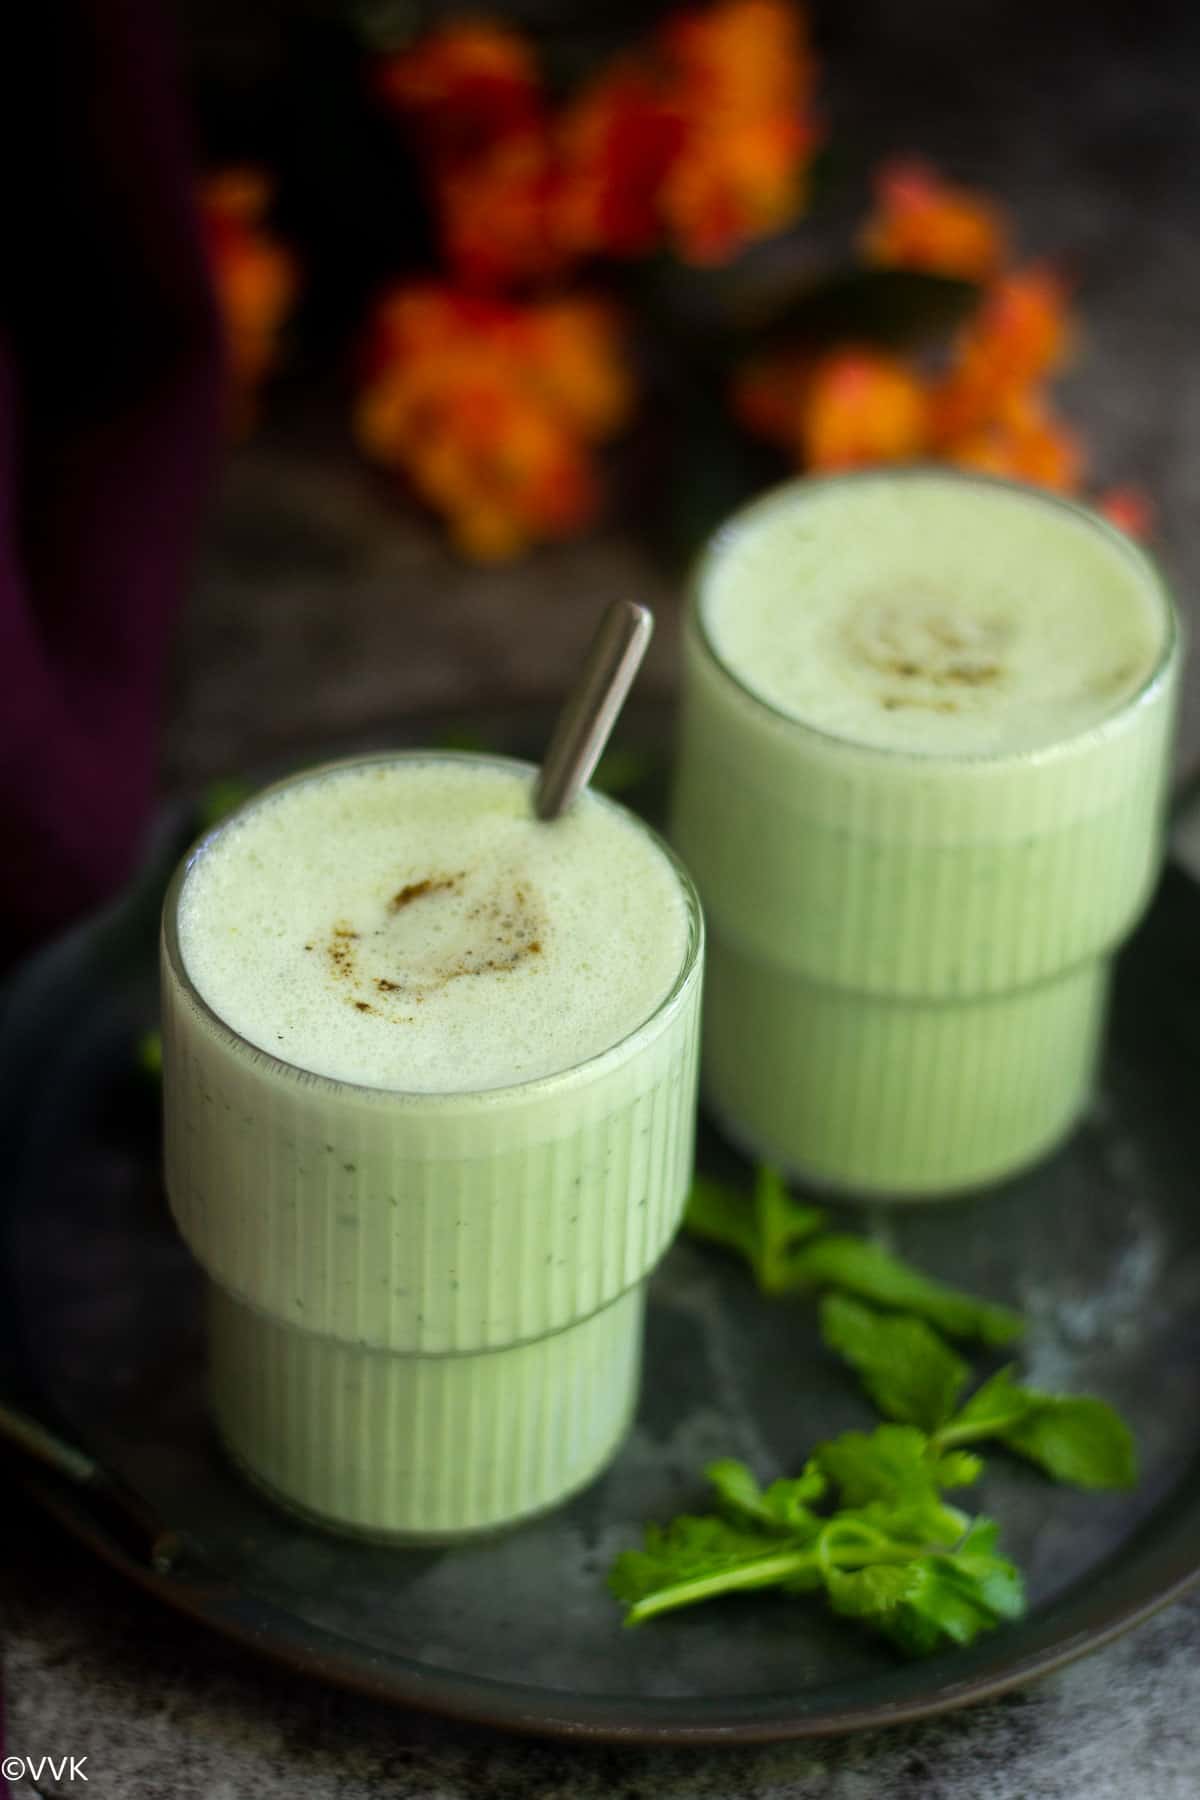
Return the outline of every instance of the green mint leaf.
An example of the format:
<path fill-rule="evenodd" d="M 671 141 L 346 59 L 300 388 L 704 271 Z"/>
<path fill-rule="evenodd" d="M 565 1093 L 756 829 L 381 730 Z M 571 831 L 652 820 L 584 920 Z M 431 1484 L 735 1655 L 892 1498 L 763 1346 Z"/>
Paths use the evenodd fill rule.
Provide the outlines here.
<path fill-rule="evenodd" d="M 950 1645 L 966 1645 L 981 1633 L 1022 1615 L 1025 1603 L 1023 1584 L 1018 1569 L 995 1551 L 995 1528 L 990 1521 L 978 1521 L 955 1552 L 933 1554 L 909 1565 L 912 1578 L 908 1591 L 893 1607 L 863 1621 L 871 1624 L 908 1656 L 922 1656 Z"/>
<path fill-rule="evenodd" d="M 156 1028 L 143 1033 L 136 1047 L 136 1061 L 140 1070 L 154 1081 L 161 1080 L 163 1063 L 163 1047 L 161 1031 Z"/>
<path fill-rule="evenodd" d="M 981 1385 L 939 1435 L 939 1440 L 944 1446 L 998 1437 L 1024 1419 L 1030 1410 L 1031 1394 L 1014 1381 L 1014 1365 L 1006 1365 Z"/>
<path fill-rule="evenodd" d="M 711 1516 L 681 1515 L 664 1527 L 649 1525 L 645 1532 L 643 1549 L 624 1552 L 617 1560 L 609 1580 L 613 1593 L 627 1603 L 633 1603 L 669 1583 L 713 1573 L 747 1558 L 774 1551 L 775 1547 L 760 1533 L 741 1530 L 725 1520 Z"/>
<path fill-rule="evenodd" d="M 999 1618 L 1012 1619 L 1020 1616 L 1025 1606 L 1024 1584 L 1019 1570 L 998 1552 L 999 1527 L 993 1520 L 981 1517 L 973 1520 L 963 1540 L 951 1557 L 954 1578 L 961 1584 L 970 1584 L 978 1600 Z"/>
<path fill-rule="evenodd" d="M 1128 1488 L 1137 1482 L 1137 1451 L 1128 1425 L 1106 1401 L 1090 1396 L 1055 1396 L 1022 1386 L 1014 1380 L 1012 1367 L 1005 1367 L 982 1385 L 937 1437 L 942 1448 L 990 1438 L 1038 1465 L 1055 1479 L 1089 1489 Z"/>
<path fill-rule="evenodd" d="M 905 1504 L 877 1501 L 857 1509 L 846 1509 L 834 1516 L 839 1532 L 868 1528 L 877 1538 L 881 1535 L 910 1554 L 935 1550 L 950 1550 L 960 1541 L 970 1522 L 970 1515 L 942 1501 L 935 1488 L 923 1499 L 914 1498 Z"/>
<path fill-rule="evenodd" d="M 810 1508 L 823 1497 L 827 1485 L 825 1477 L 815 1463 L 809 1461 L 799 1478 L 776 1480 L 764 1491 L 745 1464 L 732 1459 L 724 1459 L 708 1466 L 705 1473 L 716 1491 L 724 1511 L 737 1523 L 743 1523 L 774 1533 L 793 1536 L 806 1534 L 815 1535 L 822 1522 Z"/>
<path fill-rule="evenodd" d="M 910 1425 L 884 1424 L 868 1434 L 851 1430 L 817 1447 L 813 1460 L 839 1491 L 843 1507 L 861 1508 L 877 1502 L 891 1508 L 938 1503 L 940 1489 L 970 1484 L 982 1469 L 978 1459 L 968 1456 L 938 1456 L 934 1443 L 922 1430 Z"/>
<path fill-rule="evenodd" d="M 874 1564 L 853 1572 L 831 1568 L 826 1578 L 826 1587 L 832 1610 L 839 1615 L 876 1622 L 919 1589 L 922 1579 L 919 1565 L 910 1562 L 899 1564 Z"/>
<path fill-rule="evenodd" d="M 855 1514 L 837 1514 L 828 1526 L 819 1559 L 833 1611 L 852 1617 L 885 1636 L 908 1655 L 923 1655 L 949 1644 L 963 1644 L 1024 1610 L 1024 1593 L 1019 1572 L 996 1549 L 997 1529 L 991 1521 L 949 1513 L 948 1522 L 956 1526 L 948 1543 L 908 1536 L 909 1521 L 902 1513 L 890 1519 L 884 1507 L 878 1505 L 874 1542 L 863 1534 L 855 1541 Z"/>
<path fill-rule="evenodd" d="M 916 1314 L 954 1338 L 979 1339 L 990 1346 L 1002 1345 L 1019 1335 L 1025 1327 L 1020 1315 L 1007 1308 L 974 1297 L 924 1275 L 870 1241 L 848 1234 L 825 1234 L 802 1246 L 790 1259 L 790 1271 L 798 1281 L 841 1289 L 882 1307 Z"/>
<path fill-rule="evenodd" d="M 741 1254 L 754 1268 L 758 1255 L 757 1232 L 753 1210 L 745 1196 L 722 1184 L 699 1175 L 694 1181 L 687 1197 L 683 1220 L 684 1228 L 694 1235 Z"/>
<path fill-rule="evenodd" d="M 949 1450 L 936 1456 L 935 1473 L 938 1486 L 943 1489 L 951 1489 L 974 1484 L 982 1474 L 984 1465 L 980 1457 L 962 1450 Z"/>
<path fill-rule="evenodd" d="M 760 1286 L 767 1294 L 781 1294 L 792 1290 L 795 1284 L 791 1271 L 792 1256 L 796 1247 L 819 1231 L 826 1219 L 822 1209 L 794 1201 L 787 1191 L 779 1174 L 769 1167 L 763 1166 L 757 1170 L 753 1200 L 759 1247 L 758 1261 L 756 1271 Z"/>
<path fill-rule="evenodd" d="M 762 1487 L 743 1463 L 725 1458 L 707 1471 L 728 1516 L 682 1516 L 665 1527 L 648 1527 L 643 1548 L 619 1555 L 610 1574 L 610 1586 L 632 1626 L 666 1612 L 734 1593 L 771 1588 L 798 1595 L 824 1588 L 832 1609 L 882 1634 L 907 1654 L 925 1654 L 947 1643 L 968 1643 L 980 1632 L 1020 1613 L 1024 1603 L 1019 1573 L 996 1549 L 996 1526 L 943 1505 L 937 1495 L 937 1459 L 925 1434 L 912 1427 L 882 1426 L 872 1435 L 850 1433 L 821 1448 L 799 1477 Z M 821 1518 L 809 1506 L 824 1496 L 819 1462 L 827 1459 L 844 1484 L 844 1492 L 864 1502 Z"/>
<path fill-rule="evenodd" d="M 644 1549 L 625 1552 L 617 1557 L 609 1576 L 610 1590 L 627 1607 L 626 1624 L 636 1624 L 656 1615 L 734 1592 L 776 1586 L 796 1577 L 813 1561 L 813 1553 L 770 1535 L 745 1531 L 719 1518 L 682 1516 L 663 1528 L 651 1526 L 646 1531 Z"/>
<path fill-rule="evenodd" d="M 718 1182 L 698 1176 L 689 1194 L 683 1221 L 685 1228 L 695 1235 L 737 1252 L 748 1262 L 762 1290 L 772 1295 L 790 1290 L 790 1258 L 794 1247 L 819 1230 L 825 1219 L 820 1209 L 794 1202 L 773 1170 L 759 1169 L 752 1199 Z"/>
<path fill-rule="evenodd" d="M 705 1473 L 727 1512 L 733 1516 L 751 1520 L 757 1525 L 766 1521 L 761 1485 L 746 1464 L 731 1458 L 716 1461 L 707 1466 Z"/>
<path fill-rule="evenodd" d="M 929 1440 L 926 1434 L 914 1426 L 885 1424 L 869 1434 L 851 1430 L 819 1446 L 815 1454 L 820 1469 L 839 1489 L 843 1506 L 860 1507 L 877 1500 L 891 1505 L 928 1494 L 933 1484 L 927 1453 Z"/>
<path fill-rule="evenodd" d="M 907 1315 L 881 1314 L 842 1294 L 826 1295 L 819 1311 L 824 1342 L 852 1365 L 878 1409 L 888 1417 L 933 1432 L 951 1417 L 969 1375 L 968 1366 L 923 1319 Z"/>
<path fill-rule="evenodd" d="M 1002 1441 L 1006 1447 L 1038 1464 L 1055 1479 L 1089 1489 L 1125 1489 L 1135 1485 L 1139 1475 L 1135 1443 L 1128 1425 L 1110 1405 L 1099 1398 L 1086 1396 L 1046 1397 L 1026 1418 L 1003 1433 Z"/>

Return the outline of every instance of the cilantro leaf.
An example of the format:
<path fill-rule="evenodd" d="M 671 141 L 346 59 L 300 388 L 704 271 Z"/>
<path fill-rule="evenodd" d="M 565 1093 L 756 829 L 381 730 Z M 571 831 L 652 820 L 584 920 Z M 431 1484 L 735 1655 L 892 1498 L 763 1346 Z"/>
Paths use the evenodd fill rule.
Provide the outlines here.
<path fill-rule="evenodd" d="M 926 1655 L 947 1645 L 967 1645 L 980 1633 L 1021 1615 L 1025 1604 L 1023 1581 L 1017 1568 L 995 1550 L 997 1529 L 991 1521 L 977 1520 L 956 1550 L 929 1555 L 910 1564 L 907 1589 L 890 1608 L 878 1608 L 864 1618 L 908 1656 Z"/>
<path fill-rule="evenodd" d="M 839 1489 L 843 1507 L 860 1508 L 878 1501 L 892 1508 L 938 1503 L 939 1489 L 969 1485 L 977 1479 L 983 1467 L 978 1458 L 963 1454 L 939 1455 L 934 1441 L 914 1425 L 884 1424 L 869 1434 L 851 1430 L 819 1446 L 813 1457 L 822 1471 Z"/>
<path fill-rule="evenodd" d="M 758 1235 L 753 1209 L 746 1197 L 726 1185 L 697 1175 L 688 1194 L 682 1223 L 689 1233 L 741 1254 L 754 1267 L 758 1254 Z"/>
<path fill-rule="evenodd" d="M 790 1257 L 790 1269 L 796 1280 L 841 1289 L 882 1307 L 916 1314 L 954 1338 L 977 1338 L 991 1346 L 999 1346 L 1018 1336 L 1025 1327 L 1020 1315 L 1000 1305 L 983 1301 L 924 1275 L 869 1240 L 848 1234 L 824 1234 L 803 1245 Z"/>
<path fill-rule="evenodd" d="M 610 1590 L 627 1607 L 626 1624 L 636 1624 L 661 1613 L 707 1600 L 726 1593 L 779 1585 L 813 1561 L 812 1551 L 769 1535 L 744 1531 L 720 1518 L 682 1515 L 665 1527 L 648 1526 L 643 1549 L 626 1551 L 617 1557 L 609 1576 Z"/>
<path fill-rule="evenodd" d="M 823 1341 L 853 1366 L 878 1409 L 890 1418 L 933 1431 L 946 1422 L 955 1409 L 969 1374 L 968 1366 L 923 1319 L 908 1315 L 881 1314 L 841 1294 L 830 1294 L 823 1299 L 820 1312 Z"/>
<path fill-rule="evenodd" d="M 868 1620 L 874 1615 L 886 1615 L 914 1593 L 921 1585 L 920 1565 L 910 1562 L 901 1564 L 875 1564 L 853 1571 L 831 1570 L 827 1578 L 827 1589 L 832 1609 L 839 1615 Z"/>
<path fill-rule="evenodd" d="M 688 1195 L 683 1224 L 691 1233 L 740 1253 L 750 1265 L 761 1289 L 768 1294 L 786 1293 L 793 1285 L 790 1274 L 791 1254 L 795 1247 L 821 1228 L 825 1216 L 821 1209 L 793 1201 L 776 1172 L 763 1166 L 757 1173 L 753 1195 L 749 1200 L 732 1188 L 699 1176 Z"/>
<path fill-rule="evenodd" d="M 1025 1420 L 1006 1431 L 1002 1440 L 1006 1447 L 1042 1466 L 1054 1479 L 1090 1489 L 1130 1488 L 1137 1483 L 1138 1469 L 1136 1448 L 1128 1425 L 1112 1407 L 1095 1396 L 1046 1396 Z"/>
<path fill-rule="evenodd" d="M 945 1447 L 991 1438 L 1041 1467 L 1055 1479 L 1090 1489 L 1128 1488 L 1137 1480 L 1137 1450 L 1127 1424 L 1109 1403 L 1093 1396 L 1057 1396 L 1019 1385 L 1008 1366 L 985 1382 L 938 1434 L 938 1445 Z"/>
<path fill-rule="evenodd" d="M 764 1491 L 746 1465 L 732 1459 L 724 1459 L 708 1466 L 705 1472 L 726 1512 L 734 1521 L 752 1524 L 761 1530 L 794 1534 L 810 1530 L 814 1535 L 821 1522 L 810 1508 L 824 1496 L 828 1482 L 815 1462 L 809 1461 L 798 1478 L 776 1480 Z"/>
<path fill-rule="evenodd" d="M 610 1587 L 627 1608 L 626 1623 L 635 1624 L 665 1612 L 740 1591 L 772 1587 L 793 1595 L 824 1589 L 832 1610 L 872 1628 L 908 1654 L 924 1654 L 947 1643 L 964 1643 L 1023 1610 L 1020 1575 L 996 1550 L 996 1527 L 944 1505 L 938 1494 L 940 1464 L 927 1436 L 913 1427 L 883 1425 L 871 1436 L 854 1432 L 819 1447 L 799 1477 L 762 1487 L 743 1463 L 726 1459 L 707 1471 L 728 1516 L 681 1516 L 664 1528 L 648 1527 L 643 1548 L 619 1555 L 610 1576 Z M 823 1515 L 813 1509 L 827 1497 L 826 1467 L 843 1488 L 843 1500 L 861 1500 Z"/>
<path fill-rule="evenodd" d="M 757 1172 L 754 1193 L 754 1207 L 760 1243 L 760 1257 L 757 1272 L 760 1285 L 767 1294 L 786 1293 L 793 1284 L 790 1272 L 791 1257 L 796 1245 L 812 1237 L 824 1225 L 825 1215 L 821 1208 L 793 1201 L 776 1170 L 763 1166 Z"/>
<path fill-rule="evenodd" d="M 706 1469 L 720 1510 L 716 1516 L 685 1516 L 646 1531 L 643 1547 L 618 1556 L 609 1581 L 631 1624 L 735 1591 L 772 1588 L 793 1596 L 823 1590 L 832 1611 L 872 1629 L 908 1656 L 962 1644 L 1022 1613 L 1025 1603 L 1021 1573 L 997 1548 L 997 1525 L 947 1503 L 944 1493 L 976 1482 L 984 1465 L 967 1446 L 990 1439 L 1036 1463 L 1054 1478 L 1087 1487 L 1125 1487 L 1136 1479 L 1136 1451 L 1127 1425 L 1107 1403 L 1093 1397 L 1051 1395 L 1020 1385 L 1011 1368 L 1003 1368 L 960 1405 L 969 1365 L 938 1333 L 1002 1345 L 1024 1329 L 1020 1315 L 925 1276 L 864 1237 L 823 1231 L 823 1213 L 793 1201 L 773 1170 L 759 1169 L 752 1198 L 699 1178 L 690 1195 L 684 1222 L 693 1232 L 741 1255 L 769 1295 L 825 1287 L 820 1312 L 823 1340 L 855 1369 L 872 1400 L 891 1419 L 871 1432 L 849 1431 L 818 1446 L 799 1476 L 762 1486 L 745 1464 L 724 1458 Z"/>

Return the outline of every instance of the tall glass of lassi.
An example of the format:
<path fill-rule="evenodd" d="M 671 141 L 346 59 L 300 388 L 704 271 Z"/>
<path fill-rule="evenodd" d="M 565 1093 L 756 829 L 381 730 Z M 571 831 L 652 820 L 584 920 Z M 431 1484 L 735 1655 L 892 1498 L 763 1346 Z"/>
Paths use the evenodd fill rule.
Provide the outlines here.
<path fill-rule="evenodd" d="M 675 1232 L 691 1173 L 703 928 L 692 885 L 671 851 L 619 805 L 589 792 L 552 824 L 532 816 L 533 768 L 504 758 L 434 752 L 389 755 L 319 768 L 266 790 L 221 824 L 183 862 L 167 895 L 162 937 L 166 1174 L 173 1216 L 209 1280 L 213 1414 L 227 1450 L 266 1491 L 304 1514 L 349 1531 L 421 1542 L 489 1530 L 548 1509 L 597 1475 L 620 1445 L 637 1393 L 645 1281 Z"/>
<path fill-rule="evenodd" d="M 698 565 L 686 636 L 682 727 L 671 836 L 697 879 L 709 925 L 702 1084 L 713 1112 L 735 1142 L 820 1186 L 887 1197 L 939 1197 L 995 1181 L 1042 1156 L 1072 1128 L 1091 1092 L 1112 955 L 1140 916 L 1157 875 L 1179 646 L 1171 601 L 1150 560 L 1128 540 L 1086 509 L 1033 490 L 944 470 L 914 469 L 791 483 L 749 506 L 719 533 Z"/>

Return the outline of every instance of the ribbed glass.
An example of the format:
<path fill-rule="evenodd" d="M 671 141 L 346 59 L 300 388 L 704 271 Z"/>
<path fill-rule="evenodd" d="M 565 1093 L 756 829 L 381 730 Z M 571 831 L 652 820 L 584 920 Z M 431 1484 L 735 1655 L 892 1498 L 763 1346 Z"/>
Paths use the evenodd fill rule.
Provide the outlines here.
<path fill-rule="evenodd" d="M 1111 537 L 1113 554 L 1134 559 L 1163 609 L 1166 649 L 1144 688 L 1097 726 L 1040 750 L 1010 755 L 948 756 L 881 751 L 810 728 L 756 698 L 720 661 L 703 628 L 703 562 L 685 634 L 683 707 L 671 834 L 700 887 L 710 929 L 703 1082 L 707 1098 L 732 1135 L 749 1150 L 834 1188 L 908 1197 L 954 1193 L 995 1179 L 1031 1161 L 1064 1135 L 1086 1102 L 1103 1019 L 1108 960 L 1142 913 L 1160 866 L 1165 789 L 1179 655 L 1170 602 L 1149 560 L 1097 518 L 1059 500 L 1028 494 L 1029 503 L 1055 508 Z"/>
<path fill-rule="evenodd" d="M 218 1430 L 228 1451 L 270 1495 L 318 1520 L 335 1519 L 343 1529 L 364 1535 L 426 1541 L 494 1530 L 499 1522 L 536 1515 L 587 1483 L 605 1466 L 625 1433 L 637 1394 L 645 1291 L 641 1283 L 583 1322 L 510 1349 L 461 1355 L 424 1356 L 357 1345 L 280 1323 L 213 1286 L 210 1291 L 211 1399 Z"/>
<path fill-rule="evenodd" d="M 490 1528 L 555 1503 L 613 1450 L 629 1408 L 641 1323 L 641 1287 L 677 1228 L 692 1168 L 703 928 L 694 889 L 676 864 L 690 927 L 685 960 L 664 1002 L 624 1040 L 570 1070 L 507 1088 L 445 1094 L 403 1093 L 338 1082 L 285 1063 L 241 1039 L 197 994 L 180 959 L 175 913 L 186 864 L 166 897 L 162 945 L 165 1153 L 168 1195 L 179 1229 L 215 1287 L 213 1352 L 218 1422 L 242 1463 L 292 1504 L 352 1529 L 436 1536 Z M 569 1424 L 572 1443 L 530 1462 L 527 1434 Z M 471 1474 L 481 1407 L 489 1419 L 488 1478 Z M 349 1394 L 371 1414 L 372 1430 L 350 1431 Z M 428 1458 L 453 1452 L 454 1464 L 433 1472 Z M 468 1490 L 456 1496 L 453 1467 L 467 1472 Z M 337 1441 L 337 1475 L 319 1447 Z"/>

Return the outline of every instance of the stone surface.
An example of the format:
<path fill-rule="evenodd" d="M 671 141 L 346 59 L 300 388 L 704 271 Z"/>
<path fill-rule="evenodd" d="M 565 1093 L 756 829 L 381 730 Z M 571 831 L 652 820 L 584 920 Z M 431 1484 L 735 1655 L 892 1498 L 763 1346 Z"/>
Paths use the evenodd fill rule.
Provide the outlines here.
<path fill-rule="evenodd" d="M 720 1800 L 1086 1800 L 1195 1800 L 1200 1739 L 1200 1594 L 1158 1614 L 1137 1632 L 1027 1691 L 939 1721 L 836 1741 L 724 1750 L 658 1750 L 522 1742 L 401 1714 L 271 1668 L 181 1621 L 126 1587 L 40 1519 L 14 1515 L 26 1554 L 4 1578 L 10 1755 L 87 1755 L 88 1784 L 70 1791 L 124 1800 L 332 1800 Z"/>
<path fill-rule="evenodd" d="M 89 1782 L 73 1791 L 133 1800 L 289 1800 L 300 1791 L 314 1800 L 582 1800 L 602 1795 L 628 1800 L 950 1800 L 1129 1800 L 1195 1800 L 1200 1783 L 1200 1595 L 1163 1612 L 1136 1633 L 1035 1688 L 946 1721 L 828 1745 L 778 1746 L 750 1752 L 649 1752 L 525 1744 L 396 1714 L 261 1665 L 131 1592 L 43 1521 L 14 1506 L 0 1582 L 10 1753 L 88 1755 Z M 1167 0 L 1144 0 L 1136 9 L 1083 3 L 1014 8 L 996 0 L 899 6 L 880 0 L 829 4 L 819 10 L 835 135 L 850 156 L 919 148 L 1011 203 L 1028 250 L 1065 255 L 1079 283 L 1087 339 L 1069 405 L 1093 444 L 1099 481 L 1134 479 L 1149 488 L 1161 510 L 1160 546 L 1188 611 L 1200 571 L 1193 496 L 1200 453 L 1200 361 L 1193 356 L 1200 262 L 1194 174 L 1200 160 L 1200 112 L 1194 103 L 1200 14 Z M 281 448 L 263 439 L 232 465 L 180 644 L 165 769 L 173 786 L 229 772 L 323 736 L 377 729 L 400 712 L 541 697 L 562 687 L 599 603 L 616 590 L 656 602 L 662 620 L 648 680 L 665 695 L 673 685 L 675 600 L 635 543 L 616 534 L 546 553 L 502 573 L 465 570 L 346 459 L 300 437 Z M 1200 685 L 1193 671 L 1186 693 L 1180 754 L 1189 768 L 1200 761 Z"/>

